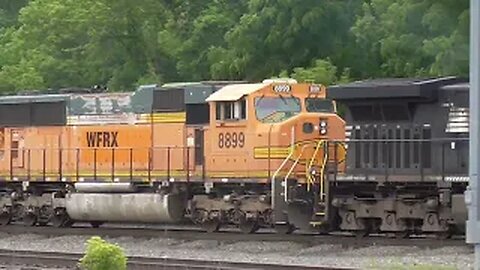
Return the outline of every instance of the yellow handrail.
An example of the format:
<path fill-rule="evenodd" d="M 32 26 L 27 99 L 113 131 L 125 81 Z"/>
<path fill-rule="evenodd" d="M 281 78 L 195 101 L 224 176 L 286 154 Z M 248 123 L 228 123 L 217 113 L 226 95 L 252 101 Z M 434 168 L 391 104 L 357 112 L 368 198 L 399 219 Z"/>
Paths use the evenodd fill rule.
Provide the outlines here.
<path fill-rule="evenodd" d="M 290 169 L 286 175 L 284 179 L 285 183 L 284 188 L 284 194 L 285 202 L 289 201 L 288 200 L 288 187 L 287 183 L 288 178 L 291 174 L 298 163 L 303 154 L 306 147 L 306 145 L 303 145 L 303 146 L 300 153 L 294 162 Z"/>
<path fill-rule="evenodd" d="M 310 185 L 314 185 L 314 180 L 312 176 L 311 177 L 310 172 L 312 168 L 316 157 L 321 146 L 325 144 L 325 140 L 319 140 L 316 147 L 313 155 L 310 161 L 308 166 L 306 166 L 307 184 L 307 188 L 308 192 L 310 189 Z M 322 202 L 324 198 L 324 176 L 326 165 L 328 161 L 328 150 L 327 148 L 325 152 L 324 150 L 324 155 L 321 166 L 320 171 L 320 182 L 319 180 L 320 188 L 320 198 Z"/>
<path fill-rule="evenodd" d="M 311 177 L 310 172 L 316 157 L 320 148 L 324 143 L 324 140 L 319 140 L 316 147 L 309 164 L 310 165 L 306 166 L 307 184 L 307 191 L 310 191 L 310 185 L 313 185 L 314 183 L 314 179 Z"/>
<path fill-rule="evenodd" d="M 322 202 L 324 199 L 324 173 L 325 169 L 328 159 L 328 149 L 327 149 L 324 154 L 323 164 L 322 165 L 320 172 L 320 198 Z"/>

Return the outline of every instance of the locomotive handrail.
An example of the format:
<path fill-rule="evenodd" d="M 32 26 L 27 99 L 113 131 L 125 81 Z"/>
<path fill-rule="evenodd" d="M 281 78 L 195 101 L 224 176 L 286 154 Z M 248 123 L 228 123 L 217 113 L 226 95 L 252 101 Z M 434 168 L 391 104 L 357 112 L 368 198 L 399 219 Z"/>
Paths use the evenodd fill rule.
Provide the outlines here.
<path fill-rule="evenodd" d="M 167 156 L 167 165 L 164 170 L 160 170 L 160 174 L 165 173 L 166 169 L 166 177 L 169 181 L 172 172 L 176 175 L 183 175 L 186 179 L 187 183 L 191 180 L 192 172 L 190 161 L 192 150 L 199 148 L 195 146 L 138 147 L 134 148 L 130 147 L 63 147 L 59 146 L 54 148 L 34 147 L 19 147 L 2 149 L 3 152 L 10 152 L 7 157 L 9 164 L 8 179 L 17 180 L 21 178 L 31 179 L 32 177 L 39 177 L 46 181 L 51 177 L 65 181 L 69 178 L 75 179 L 77 181 L 83 181 L 82 177 L 90 177 L 96 180 L 99 176 L 103 179 L 109 178 L 112 182 L 119 181 L 117 176 L 124 179 L 129 178 L 131 182 L 134 178 L 134 171 L 139 172 L 138 177 L 145 177 L 151 182 L 155 170 L 152 163 L 153 153 L 154 150 L 161 150 L 166 152 Z M 172 171 L 171 162 L 171 150 L 180 150 L 189 157 L 184 167 L 178 170 Z M 146 155 L 147 159 L 145 163 L 146 168 L 143 166 L 136 168 L 134 156 L 136 151 L 142 151 L 142 155 Z M 126 158 L 123 164 L 123 172 L 118 172 L 117 154 L 121 152 L 125 153 Z M 86 163 L 81 163 L 80 155 L 84 153 L 92 155 L 93 161 Z M 198 171 L 202 175 L 202 179 L 205 179 L 205 169 L 202 165 L 202 169 Z M 99 160 L 99 153 L 108 155 L 107 159 Z M 58 163 L 58 168 L 51 168 L 48 164 L 52 162 Z M 32 167 L 32 160 L 38 159 L 38 167 Z M 64 162 L 69 162 L 70 169 L 65 170 Z M 18 159 L 11 152 L 18 151 Z M 64 159 L 67 154 L 68 159 Z M 15 172 L 17 169 L 20 173 Z"/>
<path fill-rule="evenodd" d="M 295 147 L 295 131 L 294 127 L 292 127 L 291 132 L 291 142 L 289 154 L 287 156 L 280 165 L 274 173 L 271 178 L 272 194 L 273 192 L 276 196 L 275 189 L 275 180 L 282 169 L 285 165 L 290 159 L 294 153 Z M 273 199 L 272 202 L 272 208 L 275 209 L 275 199 Z M 287 184 L 286 182 L 285 184 L 285 190 L 287 190 L 288 189 Z"/>
<path fill-rule="evenodd" d="M 324 140 L 319 140 L 317 144 L 314 152 L 308 166 L 306 166 L 307 185 L 307 191 L 311 190 L 310 189 L 310 185 L 314 185 L 314 181 L 310 174 L 312 167 L 319 150 L 321 146 L 324 142 Z"/>
<path fill-rule="evenodd" d="M 134 147 L 136 148 L 128 147 L 51 147 L 47 148 L 43 147 L 7 147 L 3 149 L 0 149 L 0 151 L 11 150 L 29 150 L 27 149 L 34 150 L 66 150 L 64 151 L 71 150 L 69 151 L 76 150 L 88 150 L 92 151 L 97 150 L 110 150 L 115 149 L 115 151 L 122 150 L 128 150 L 132 149 L 137 150 L 147 150 L 151 149 L 154 150 L 179 149 L 186 150 L 187 148 L 192 149 L 196 149 L 200 147 L 196 146 L 156 146 L 152 147 L 147 146 L 143 147 Z"/>
<path fill-rule="evenodd" d="M 429 139 L 349 139 L 337 140 L 333 139 L 328 141 L 331 142 L 341 142 L 345 143 L 354 142 L 448 142 L 465 141 L 469 141 L 469 139 L 467 138 L 433 138 Z"/>
<path fill-rule="evenodd" d="M 325 177 L 324 175 L 326 166 L 328 159 L 328 154 L 329 148 L 328 150 L 328 145 L 327 143 L 326 151 L 324 151 L 324 157 L 322 166 L 320 172 L 320 198 L 323 203 L 324 197 L 324 183 Z"/>
<path fill-rule="evenodd" d="M 292 165 L 290 169 L 287 173 L 284 179 L 285 183 L 284 188 L 284 199 L 286 203 L 288 200 L 288 187 L 287 183 L 288 178 L 292 173 L 294 169 L 298 163 L 303 154 L 305 149 L 307 145 L 306 144 L 302 146 L 300 154 L 298 156 Z M 294 152 L 293 150 L 292 153 Z"/>
<path fill-rule="evenodd" d="M 290 159 L 292 156 L 295 150 L 291 149 L 289 154 L 288 155 L 277 169 L 272 176 L 271 180 L 273 185 L 275 180 L 277 176 L 281 170 Z M 287 186 L 286 183 L 285 186 Z"/>
<path fill-rule="evenodd" d="M 468 151 L 468 138 L 438 138 L 434 139 L 380 139 L 376 140 L 358 139 L 352 141 L 350 145 L 352 147 L 348 163 L 349 167 L 345 174 L 340 176 L 340 180 L 353 179 L 382 179 L 382 181 L 398 181 L 408 176 L 415 175 L 420 182 L 427 181 L 464 181 L 462 180 L 452 180 L 452 177 L 466 175 L 467 168 L 464 163 L 464 159 L 460 157 L 464 151 Z M 332 178 L 335 182 L 338 177 L 336 170 Z M 335 164 L 339 164 L 339 158 L 335 157 Z M 369 145 L 362 145 L 363 141 L 371 144 Z M 372 142 L 378 146 L 378 149 L 372 146 Z M 347 146 L 350 141 L 346 141 Z M 408 151 L 406 155 L 403 151 Z"/>

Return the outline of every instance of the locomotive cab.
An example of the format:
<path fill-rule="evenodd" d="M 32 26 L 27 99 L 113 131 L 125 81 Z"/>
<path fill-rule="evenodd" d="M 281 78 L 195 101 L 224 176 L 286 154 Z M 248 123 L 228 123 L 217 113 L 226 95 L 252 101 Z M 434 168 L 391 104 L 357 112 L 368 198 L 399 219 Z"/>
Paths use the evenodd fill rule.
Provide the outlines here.
<path fill-rule="evenodd" d="M 236 84 L 227 86 L 212 94 L 207 100 L 210 104 L 210 123 L 208 132 L 209 144 L 206 148 L 207 165 L 213 178 L 221 178 L 225 181 L 229 171 L 234 172 L 237 180 L 242 178 L 251 179 L 269 179 L 279 167 L 286 158 L 292 159 L 296 157 L 304 163 L 315 158 L 314 162 L 319 162 L 312 151 L 323 141 L 335 139 L 340 140 L 344 139 L 344 123 L 336 113 L 336 103 L 325 98 L 326 90 L 323 86 L 312 84 L 299 84 L 293 80 L 266 80 L 262 83 L 254 84 Z M 291 172 L 293 176 L 303 183 L 308 179 L 304 171 L 296 167 Z"/>
<path fill-rule="evenodd" d="M 210 104 L 210 124 L 206 134 L 209 139 L 206 143 L 206 162 L 211 182 L 264 183 L 264 186 L 270 189 L 269 195 L 274 213 L 275 224 L 296 223 L 292 219 L 293 214 L 284 214 L 285 212 L 298 213 L 298 209 L 284 211 L 285 209 L 300 206 L 308 209 L 302 223 L 309 223 L 314 206 L 324 201 L 327 193 L 324 184 L 324 179 L 329 168 L 338 171 L 342 164 L 328 163 L 334 155 L 343 156 L 343 149 L 327 145 L 331 140 L 344 140 L 344 122 L 336 113 L 336 105 L 334 101 L 326 99 L 326 87 L 314 84 L 300 84 L 290 79 L 280 79 L 278 80 L 266 80 L 261 83 L 228 85 L 211 95 L 207 100 Z M 322 216 L 326 216 L 323 204 L 317 212 Z"/>

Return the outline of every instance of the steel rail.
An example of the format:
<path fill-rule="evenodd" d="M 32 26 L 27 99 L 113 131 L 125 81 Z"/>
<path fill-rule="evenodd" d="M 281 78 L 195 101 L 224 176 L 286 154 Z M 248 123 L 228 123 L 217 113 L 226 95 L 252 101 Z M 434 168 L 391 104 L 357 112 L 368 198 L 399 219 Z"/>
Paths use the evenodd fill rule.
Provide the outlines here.
<path fill-rule="evenodd" d="M 35 234 L 49 236 L 63 236 L 76 235 L 110 237 L 122 237 L 129 236 L 137 238 L 167 238 L 192 241 L 201 240 L 229 241 L 240 242 L 253 241 L 276 242 L 294 242 L 309 245 L 321 245 L 325 244 L 334 245 L 340 245 L 346 248 L 356 248 L 372 246 L 412 246 L 431 249 L 448 246 L 467 246 L 463 238 L 445 239 L 441 239 L 424 236 L 420 236 L 403 239 L 393 238 L 383 235 L 376 235 L 360 238 L 347 234 L 338 234 L 322 235 L 314 233 L 296 233 L 287 235 L 274 233 L 269 231 L 252 234 L 245 234 L 234 231 L 224 231 L 212 233 L 207 233 L 197 229 L 186 227 L 180 227 L 164 229 L 160 228 L 147 228 L 118 227 L 105 225 L 99 228 L 93 228 L 87 225 L 84 227 L 60 228 L 48 227 L 29 227 L 21 225 L 11 225 L 9 226 L 0 226 L 0 233 L 4 233 L 12 235 Z"/>
<path fill-rule="evenodd" d="M 226 270 L 249 269 L 266 270 L 275 269 L 308 270 L 341 269 L 346 270 L 355 268 L 347 268 L 327 266 L 282 265 L 278 264 L 268 264 L 248 262 L 211 261 L 210 260 L 188 259 L 163 258 L 143 257 L 131 256 L 133 257 L 128 257 L 127 266 L 129 270 L 178 269 L 205 270 L 209 269 Z M 79 261 L 83 254 L 55 252 L 21 251 L 0 250 L 0 263 L 8 265 L 24 265 L 50 267 L 65 267 L 75 269 L 79 269 Z"/>

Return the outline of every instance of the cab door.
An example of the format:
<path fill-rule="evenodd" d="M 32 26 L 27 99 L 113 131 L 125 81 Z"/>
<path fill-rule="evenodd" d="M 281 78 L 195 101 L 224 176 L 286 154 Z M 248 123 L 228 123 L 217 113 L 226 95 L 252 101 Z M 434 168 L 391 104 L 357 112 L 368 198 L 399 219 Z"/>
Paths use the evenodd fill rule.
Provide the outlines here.
<path fill-rule="evenodd" d="M 248 128 L 246 113 L 246 98 L 241 98 L 237 100 L 227 101 L 218 101 L 212 104 L 214 110 L 211 110 L 211 123 L 209 131 L 210 152 L 207 160 L 209 175 L 214 178 L 245 178 L 249 177 L 249 172 L 247 164 L 247 160 L 248 153 L 246 145 L 246 140 Z"/>
<path fill-rule="evenodd" d="M 24 168 L 24 153 L 23 149 L 24 145 L 24 137 L 23 130 L 21 129 L 11 129 L 10 140 L 11 138 L 10 145 L 10 150 L 11 164 L 13 168 Z"/>
<path fill-rule="evenodd" d="M 204 164 L 204 132 L 203 128 L 198 128 L 194 130 L 195 150 L 195 159 L 194 157 L 195 166 L 203 166 Z"/>

